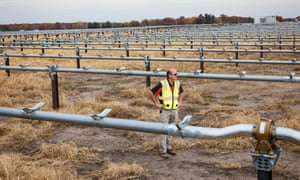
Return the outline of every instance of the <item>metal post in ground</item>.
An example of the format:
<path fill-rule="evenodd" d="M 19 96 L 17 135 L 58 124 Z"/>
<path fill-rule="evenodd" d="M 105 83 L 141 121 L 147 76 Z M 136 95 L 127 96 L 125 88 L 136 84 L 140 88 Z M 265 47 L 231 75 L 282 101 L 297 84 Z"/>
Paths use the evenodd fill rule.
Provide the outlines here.
<path fill-rule="evenodd" d="M 76 59 L 77 64 L 76 62 L 77 66 L 78 70 L 80 67 L 80 49 L 77 45 L 75 48 L 77 58 Z"/>
<path fill-rule="evenodd" d="M 163 41 L 163 48 L 162 46 L 163 52 L 163 56 L 166 56 L 166 52 L 165 49 L 166 48 L 165 39 Z"/>
<path fill-rule="evenodd" d="M 260 41 L 260 49 L 263 50 L 263 38 L 261 38 Z M 260 58 L 263 58 L 263 52 L 261 50 L 260 54 Z"/>
<path fill-rule="evenodd" d="M 126 52 L 126 56 L 129 57 L 130 56 L 129 51 L 129 43 L 127 41 L 125 45 Z"/>
<path fill-rule="evenodd" d="M 281 43 L 282 45 L 282 41 L 281 34 L 280 33 L 278 37 L 279 47 L 280 51 L 282 48 Z"/>
<path fill-rule="evenodd" d="M 145 64 L 146 68 L 145 66 L 146 70 L 146 71 L 150 71 L 151 67 L 149 66 L 151 65 L 150 60 L 150 56 L 146 56 L 145 59 Z M 146 76 L 146 87 L 150 87 L 151 85 L 151 76 Z"/>
<path fill-rule="evenodd" d="M 204 57 L 204 49 L 202 48 L 200 48 L 200 60 L 202 60 Z M 204 63 L 205 62 L 201 61 L 200 64 L 201 73 L 204 73 Z"/>
<path fill-rule="evenodd" d="M 21 47 L 20 51 L 23 51 L 23 41 L 22 40 L 20 45 Z"/>
<path fill-rule="evenodd" d="M 294 32 L 293 37 L 293 49 L 296 49 L 296 34 Z"/>
<path fill-rule="evenodd" d="M 53 109 L 58 109 L 59 107 L 59 99 L 58 82 L 58 76 L 57 72 L 53 72 L 57 67 L 57 65 L 51 65 L 48 70 L 49 72 L 49 76 L 51 80 L 52 94 L 52 105 Z"/>
<path fill-rule="evenodd" d="M 42 48 L 41 49 L 43 55 L 45 52 L 45 43 L 42 43 Z"/>
<path fill-rule="evenodd" d="M 8 66 L 10 65 L 9 57 L 7 53 L 4 53 L 4 57 L 5 65 Z M 7 75 L 9 78 L 10 74 L 10 70 L 6 70 Z"/>
<path fill-rule="evenodd" d="M 272 180 L 272 171 L 262 171 L 258 170 L 257 173 L 257 180 Z"/>
<path fill-rule="evenodd" d="M 87 46 L 88 48 L 87 42 L 85 45 L 85 53 L 89 52 L 88 51 Z"/>
<path fill-rule="evenodd" d="M 235 59 L 238 59 L 239 57 L 239 51 L 238 53 L 239 46 L 238 48 L 239 44 L 240 43 L 236 42 L 234 43 L 236 51 L 235 55 L 236 55 Z M 236 67 L 238 67 L 238 63 L 236 63 Z"/>

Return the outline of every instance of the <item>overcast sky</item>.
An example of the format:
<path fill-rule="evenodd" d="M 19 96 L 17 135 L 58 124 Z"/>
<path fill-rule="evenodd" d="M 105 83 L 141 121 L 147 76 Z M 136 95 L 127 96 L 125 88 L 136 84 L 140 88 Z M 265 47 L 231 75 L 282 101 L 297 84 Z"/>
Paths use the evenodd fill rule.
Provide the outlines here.
<path fill-rule="evenodd" d="M 132 20 L 136 20 L 140 21 L 144 19 L 161 19 L 167 17 L 177 18 L 181 16 L 189 17 L 196 16 L 207 13 L 217 16 L 224 14 L 230 16 L 263 16 L 279 15 L 285 18 L 289 17 L 293 18 L 294 17 L 300 16 L 300 0 L 286 0 L 282 1 L 270 0 L 0 0 L 0 24 L 23 23 L 42 23 L 47 22 L 51 23 L 60 22 L 75 22 L 79 21 L 92 22 L 103 22 L 107 21 L 114 22 L 128 22 Z"/>

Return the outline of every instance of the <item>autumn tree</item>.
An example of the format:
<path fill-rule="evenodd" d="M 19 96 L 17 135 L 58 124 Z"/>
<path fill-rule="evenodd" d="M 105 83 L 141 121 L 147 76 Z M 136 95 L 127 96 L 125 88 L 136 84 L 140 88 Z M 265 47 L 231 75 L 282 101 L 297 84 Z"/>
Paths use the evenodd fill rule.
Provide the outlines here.
<path fill-rule="evenodd" d="M 179 25 L 185 25 L 185 17 L 184 16 L 180 16 L 180 17 L 176 19 L 176 24 Z"/>
<path fill-rule="evenodd" d="M 163 25 L 175 25 L 176 24 L 176 20 L 175 19 L 170 17 L 167 17 L 162 20 Z"/>
<path fill-rule="evenodd" d="M 137 27 L 141 25 L 140 24 L 139 21 L 134 21 L 136 20 L 132 21 L 129 23 L 129 26 L 133 27 Z"/>
<path fill-rule="evenodd" d="M 197 18 L 196 23 L 199 24 L 204 24 L 205 22 L 205 18 L 201 13 Z"/>

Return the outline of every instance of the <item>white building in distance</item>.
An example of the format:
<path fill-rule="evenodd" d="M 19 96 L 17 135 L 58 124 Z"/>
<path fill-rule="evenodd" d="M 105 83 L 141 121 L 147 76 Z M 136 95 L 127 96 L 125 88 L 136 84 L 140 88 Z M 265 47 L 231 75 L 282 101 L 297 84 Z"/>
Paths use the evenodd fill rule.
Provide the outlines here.
<path fill-rule="evenodd" d="M 272 24 L 277 23 L 276 18 L 276 16 L 266 16 L 264 17 L 254 17 L 254 24 Z"/>

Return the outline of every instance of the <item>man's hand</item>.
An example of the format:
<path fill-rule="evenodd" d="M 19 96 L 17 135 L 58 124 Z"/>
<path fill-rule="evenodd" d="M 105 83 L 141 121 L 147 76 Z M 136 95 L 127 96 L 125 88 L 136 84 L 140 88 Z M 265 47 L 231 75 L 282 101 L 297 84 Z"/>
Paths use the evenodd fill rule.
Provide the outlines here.
<path fill-rule="evenodd" d="M 163 104 L 159 103 L 155 103 L 155 106 L 159 108 L 160 109 L 164 108 L 163 107 Z"/>
<path fill-rule="evenodd" d="M 181 106 L 181 102 L 178 102 L 177 107 L 178 108 Z"/>

